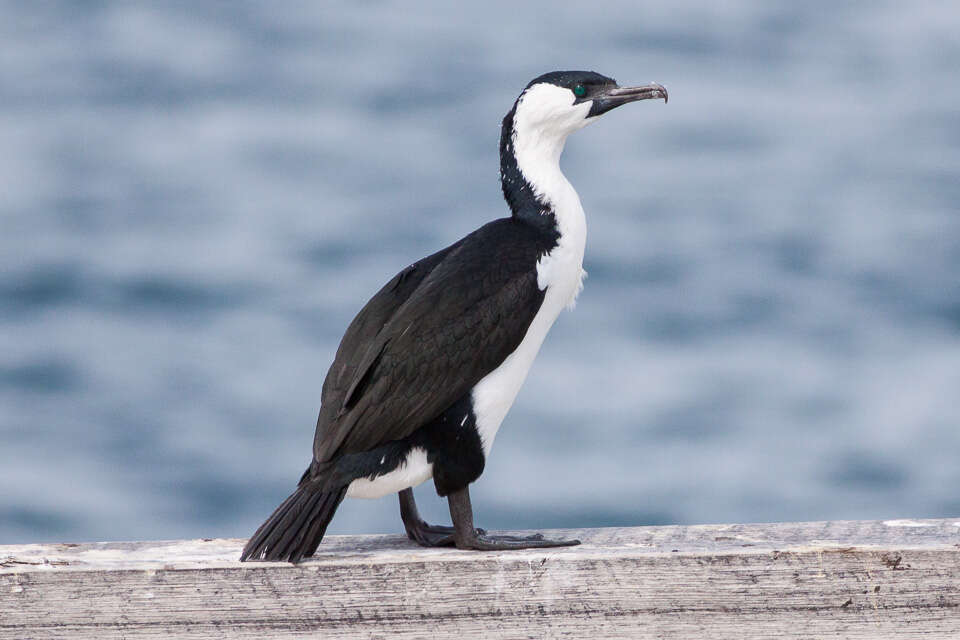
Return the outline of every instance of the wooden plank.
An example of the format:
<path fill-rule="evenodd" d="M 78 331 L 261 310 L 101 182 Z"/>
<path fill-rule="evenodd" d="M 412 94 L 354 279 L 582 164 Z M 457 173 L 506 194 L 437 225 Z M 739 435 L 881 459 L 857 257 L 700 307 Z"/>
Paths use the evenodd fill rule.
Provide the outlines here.
<path fill-rule="evenodd" d="M 547 536 L 582 538 L 583 546 L 550 550 L 485 553 L 418 548 L 399 536 L 330 536 L 313 559 L 298 565 L 237 562 L 243 540 L 225 540 L 0 546 L 0 638 L 293 638 L 312 634 L 338 638 L 541 638 L 545 637 L 676 638 L 837 638 L 875 640 L 886 638 L 960 639 L 960 519 L 616 528 L 550 531 Z"/>

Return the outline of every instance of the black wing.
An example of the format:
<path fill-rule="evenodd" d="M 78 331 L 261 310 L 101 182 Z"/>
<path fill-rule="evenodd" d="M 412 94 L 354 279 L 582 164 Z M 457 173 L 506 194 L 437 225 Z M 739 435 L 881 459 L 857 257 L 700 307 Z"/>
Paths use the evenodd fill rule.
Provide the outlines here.
<path fill-rule="evenodd" d="M 508 218 L 491 222 L 450 247 L 424 259 L 401 272 L 369 301 L 348 328 L 324 384 L 314 448 L 314 462 L 322 464 L 342 454 L 363 452 L 387 442 L 404 438 L 452 405 L 519 346 L 545 295 L 536 284 L 536 261 L 552 247 L 552 238 L 528 225 Z"/>

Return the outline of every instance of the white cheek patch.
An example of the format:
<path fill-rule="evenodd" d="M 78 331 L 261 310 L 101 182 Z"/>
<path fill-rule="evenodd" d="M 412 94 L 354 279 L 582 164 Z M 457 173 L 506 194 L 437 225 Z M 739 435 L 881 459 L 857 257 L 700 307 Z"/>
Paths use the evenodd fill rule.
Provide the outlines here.
<path fill-rule="evenodd" d="M 586 102 L 575 104 L 575 95 L 569 90 L 546 82 L 529 87 L 520 98 L 514 120 L 515 126 L 520 125 L 527 128 L 541 130 L 544 135 L 568 135 L 588 123 L 587 117 L 592 103 Z"/>

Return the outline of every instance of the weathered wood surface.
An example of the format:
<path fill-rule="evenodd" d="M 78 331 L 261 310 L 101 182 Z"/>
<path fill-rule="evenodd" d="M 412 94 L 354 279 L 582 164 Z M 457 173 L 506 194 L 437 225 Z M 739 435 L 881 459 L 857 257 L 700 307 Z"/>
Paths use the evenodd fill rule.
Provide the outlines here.
<path fill-rule="evenodd" d="M 885 638 L 960 638 L 960 523 L 959 519 L 618 528 L 551 531 L 549 537 L 581 537 L 582 546 L 551 550 L 486 553 L 420 549 L 399 536 L 333 536 L 324 541 L 316 558 L 298 565 L 237 562 L 243 540 L 229 540 L 0 546 L 0 638 L 265 638 L 317 636 L 333 638 L 710 638 L 834 638 L 878 640 Z"/>

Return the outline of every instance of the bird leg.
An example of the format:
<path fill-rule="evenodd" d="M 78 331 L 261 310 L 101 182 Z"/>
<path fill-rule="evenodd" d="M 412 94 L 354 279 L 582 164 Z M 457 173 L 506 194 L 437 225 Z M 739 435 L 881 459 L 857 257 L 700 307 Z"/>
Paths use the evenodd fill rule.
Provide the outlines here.
<path fill-rule="evenodd" d="M 472 509 L 468 486 L 447 496 L 454 527 L 453 539 L 456 547 L 460 549 L 489 550 L 503 550 L 565 546 L 571 546 L 580 544 L 580 540 L 555 540 L 545 539 L 540 533 L 529 536 L 487 535 L 481 530 L 474 528 Z"/>
<path fill-rule="evenodd" d="M 419 544 L 427 547 L 454 546 L 454 526 L 432 525 L 426 522 L 420 517 L 416 504 L 412 488 L 408 488 L 399 492 L 399 498 L 401 515 L 408 537 Z M 476 531 L 481 535 L 486 532 L 481 529 Z"/>

